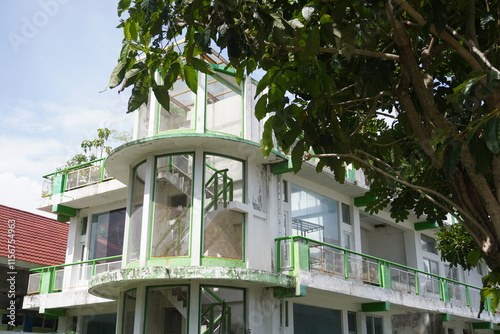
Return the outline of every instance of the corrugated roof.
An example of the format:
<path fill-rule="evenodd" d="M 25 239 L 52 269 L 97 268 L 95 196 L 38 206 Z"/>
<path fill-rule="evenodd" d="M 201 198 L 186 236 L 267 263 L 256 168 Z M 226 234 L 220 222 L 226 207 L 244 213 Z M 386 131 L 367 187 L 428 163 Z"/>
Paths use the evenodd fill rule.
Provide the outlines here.
<path fill-rule="evenodd" d="M 65 257 L 69 224 L 58 222 L 54 219 L 49 218 L 6 206 L 0 204 L 0 257 L 8 257 L 9 223 L 15 222 L 14 234 L 15 246 L 15 259 L 45 266 L 61 264 L 65 263 Z"/>

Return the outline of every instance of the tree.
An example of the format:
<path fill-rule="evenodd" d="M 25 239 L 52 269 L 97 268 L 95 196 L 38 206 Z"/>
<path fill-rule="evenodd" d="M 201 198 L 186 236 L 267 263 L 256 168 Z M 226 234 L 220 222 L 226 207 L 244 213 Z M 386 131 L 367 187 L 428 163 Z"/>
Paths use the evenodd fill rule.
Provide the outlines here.
<path fill-rule="evenodd" d="M 318 171 L 330 167 L 339 183 L 344 181 L 346 163 L 362 168 L 371 182 L 370 195 L 375 198 L 366 208 L 372 213 L 389 206 L 393 218 L 402 222 L 411 212 L 426 216 L 428 220 L 442 222 L 449 213 L 463 226 L 492 272 L 485 280 L 484 297 L 492 294 L 500 281 L 500 80 L 499 1 L 453 0 L 449 1 L 383 0 L 348 1 L 344 0 L 273 0 L 183 0 L 119 0 L 118 15 L 128 12 L 121 22 L 124 33 L 123 45 L 117 65 L 111 76 L 110 87 L 133 86 L 129 103 L 129 113 L 146 102 L 151 88 L 159 102 L 168 110 L 168 91 L 180 75 L 193 91 L 196 84 L 195 70 L 210 73 L 211 69 L 197 56 L 213 48 L 226 53 L 239 81 L 258 68 L 266 72 L 256 89 L 261 96 L 256 106 L 255 117 L 266 120 L 261 146 L 264 154 L 268 154 L 273 146 L 273 134 L 280 148 L 290 153 L 295 171 L 299 170 L 304 158 L 319 157 Z M 181 38 L 186 38 L 183 49 L 174 45 Z M 154 74 L 159 69 L 160 81 Z"/>
<path fill-rule="evenodd" d="M 103 158 L 105 154 L 106 155 L 110 154 L 112 147 L 107 145 L 109 140 L 114 141 L 121 142 L 125 142 L 130 141 L 130 134 L 125 131 L 119 132 L 116 130 L 111 130 L 107 128 L 101 128 L 97 130 L 97 138 L 93 140 L 83 140 L 80 146 L 83 150 L 83 153 L 79 153 L 74 156 L 69 160 L 67 161 L 65 166 L 60 169 L 63 169 L 82 164 L 93 161 L 94 160 Z"/>

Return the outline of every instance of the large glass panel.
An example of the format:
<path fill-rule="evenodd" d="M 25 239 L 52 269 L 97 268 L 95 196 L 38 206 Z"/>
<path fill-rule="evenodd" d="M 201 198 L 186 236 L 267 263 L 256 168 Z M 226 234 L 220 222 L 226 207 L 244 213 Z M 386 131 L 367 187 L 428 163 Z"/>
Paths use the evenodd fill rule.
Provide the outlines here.
<path fill-rule="evenodd" d="M 114 334 L 116 325 L 116 314 L 97 314 L 95 315 L 91 315 L 83 316 L 83 334 Z"/>
<path fill-rule="evenodd" d="M 201 312 L 200 327 L 200 333 L 222 333 L 241 334 L 245 333 L 245 311 L 244 307 L 245 303 L 244 298 L 245 297 L 243 289 L 220 287 L 215 287 L 201 286 L 200 307 Z"/>
<path fill-rule="evenodd" d="M 95 259 L 114 256 L 122 254 L 125 217 L 125 208 L 120 209 L 98 214 L 92 216 L 91 235 L 90 240 L 89 259 Z"/>
<path fill-rule="evenodd" d="M 188 87 L 186 83 L 182 80 L 177 80 L 173 86 L 173 91 L 169 93 L 170 101 L 170 111 L 165 110 L 162 106 L 160 110 L 158 132 L 181 129 L 189 129 L 194 127 L 194 108 L 196 96 Z"/>
<path fill-rule="evenodd" d="M 146 163 L 142 163 L 134 169 L 134 174 L 132 187 L 130 216 L 129 223 L 129 230 L 128 251 L 127 258 L 129 263 L 139 259 L 141 236 L 142 217 L 144 196 L 144 190 Z"/>
<path fill-rule="evenodd" d="M 204 256 L 234 259 L 242 260 L 243 256 L 243 230 L 244 214 L 239 212 L 233 211 L 227 209 L 227 204 L 232 201 L 243 201 L 243 179 L 244 171 L 242 162 L 233 159 L 212 155 L 207 155 L 205 161 L 204 214 L 204 229 L 203 252 Z"/>
<path fill-rule="evenodd" d="M 220 73 L 214 76 L 207 76 L 206 126 L 207 130 L 222 132 L 237 136 L 242 136 L 243 122 L 243 100 L 241 94 L 241 89 L 236 83 L 234 77 Z"/>
<path fill-rule="evenodd" d="M 334 245 L 340 246 L 339 233 L 339 223 L 338 202 L 316 193 L 302 188 L 292 184 L 291 191 L 292 223 L 292 234 L 306 237 Z"/>
<path fill-rule="evenodd" d="M 152 236 L 152 246 L 151 257 L 185 256 L 189 255 L 189 250 L 192 182 L 193 176 L 193 155 L 187 154 L 158 157 L 156 163 L 156 177 L 154 201 L 154 218 Z"/>
<path fill-rule="evenodd" d="M 341 315 L 341 311 L 310 306 L 299 304 L 293 304 L 294 334 L 326 333 L 342 333 Z"/>
<path fill-rule="evenodd" d="M 188 291 L 188 287 L 182 286 L 176 287 L 162 287 L 148 288 L 147 295 L 146 324 L 145 333 L 152 334 L 178 334 L 187 333 L 188 315 L 188 302 L 189 298 Z"/>
<path fill-rule="evenodd" d="M 123 315 L 122 334 L 133 334 L 134 330 L 135 315 L 136 299 L 136 289 L 130 290 L 124 293 L 124 302 Z"/>

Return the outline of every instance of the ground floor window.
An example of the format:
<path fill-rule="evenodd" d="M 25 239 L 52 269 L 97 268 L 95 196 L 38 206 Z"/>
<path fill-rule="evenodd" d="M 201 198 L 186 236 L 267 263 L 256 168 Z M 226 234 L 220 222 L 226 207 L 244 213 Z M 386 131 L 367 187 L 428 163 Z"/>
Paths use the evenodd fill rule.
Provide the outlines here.
<path fill-rule="evenodd" d="M 123 319 L 123 327 L 122 334 L 133 334 L 134 330 L 135 315 L 136 297 L 136 289 L 130 290 L 124 293 Z"/>
<path fill-rule="evenodd" d="M 367 334 L 383 334 L 383 325 L 382 319 L 381 317 L 367 316 L 366 317 L 366 322 Z"/>
<path fill-rule="evenodd" d="M 295 334 L 325 333 L 339 334 L 342 333 L 341 312 L 340 310 L 329 309 L 298 304 L 294 304 L 293 308 L 294 330 Z"/>
<path fill-rule="evenodd" d="M 211 286 L 201 286 L 200 307 L 201 314 L 200 319 L 200 333 L 220 333 L 245 334 L 245 292 L 243 289 Z"/>
<path fill-rule="evenodd" d="M 169 286 L 167 287 L 154 287 L 148 288 L 147 293 L 146 309 L 145 316 L 146 320 L 145 333 L 152 334 L 180 334 L 187 333 L 189 290 L 187 286 Z"/>
<path fill-rule="evenodd" d="M 99 315 L 89 315 L 83 317 L 83 334 L 114 334 L 116 329 L 116 314 L 101 314 Z"/>

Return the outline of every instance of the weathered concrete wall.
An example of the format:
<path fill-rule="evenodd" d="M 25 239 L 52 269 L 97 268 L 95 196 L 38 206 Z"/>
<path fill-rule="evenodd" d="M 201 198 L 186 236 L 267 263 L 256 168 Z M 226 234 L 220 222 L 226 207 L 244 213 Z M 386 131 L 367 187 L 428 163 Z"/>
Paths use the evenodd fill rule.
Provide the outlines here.
<path fill-rule="evenodd" d="M 408 333 L 417 334 L 444 334 L 444 329 L 441 316 L 439 315 L 427 313 L 411 313 L 409 314 L 400 314 L 392 316 L 392 322 L 393 334 L 410 334 Z"/>

